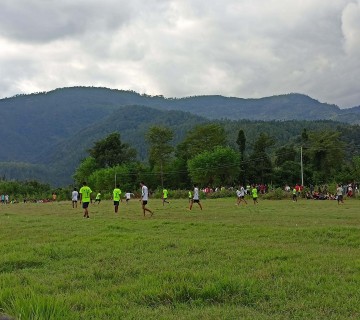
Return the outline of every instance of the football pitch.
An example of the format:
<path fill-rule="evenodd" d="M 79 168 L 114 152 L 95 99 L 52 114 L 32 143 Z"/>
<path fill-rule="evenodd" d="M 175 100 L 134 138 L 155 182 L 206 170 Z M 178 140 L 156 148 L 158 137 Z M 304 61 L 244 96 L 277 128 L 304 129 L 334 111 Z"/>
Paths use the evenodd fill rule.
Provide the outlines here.
<path fill-rule="evenodd" d="M 203 211 L 195 204 L 190 212 L 187 200 L 174 200 L 164 206 L 160 199 L 150 199 L 148 207 L 156 212 L 153 217 L 143 217 L 139 200 L 120 203 L 119 214 L 115 216 L 112 201 L 105 201 L 89 207 L 90 219 L 84 219 L 81 206 L 74 210 L 69 202 L 0 205 L 0 312 L 20 319 L 194 319 L 360 319 L 360 200 L 347 200 L 341 206 L 335 201 L 300 200 L 296 203 L 288 200 L 261 200 L 255 206 L 249 198 L 248 205 L 235 206 L 236 199 L 202 200 Z"/>

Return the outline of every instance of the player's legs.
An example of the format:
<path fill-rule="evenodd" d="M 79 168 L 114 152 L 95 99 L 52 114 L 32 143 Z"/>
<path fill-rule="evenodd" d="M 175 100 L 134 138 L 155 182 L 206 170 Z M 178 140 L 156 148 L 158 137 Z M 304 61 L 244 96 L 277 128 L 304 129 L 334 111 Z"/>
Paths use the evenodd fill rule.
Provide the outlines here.
<path fill-rule="evenodd" d="M 193 202 L 194 202 L 193 199 L 190 199 L 190 203 L 189 210 L 192 210 Z"/>
<path fill-rule="evenodd" d="M 145 213 L 146 211 L 150 213 L 152 217 L 153 214 L 153 211 L 149 210 L 151 209 L 146 208 L 147 201 L 143 201 L 142 203 L 143 215 L 145 218 Z"/>

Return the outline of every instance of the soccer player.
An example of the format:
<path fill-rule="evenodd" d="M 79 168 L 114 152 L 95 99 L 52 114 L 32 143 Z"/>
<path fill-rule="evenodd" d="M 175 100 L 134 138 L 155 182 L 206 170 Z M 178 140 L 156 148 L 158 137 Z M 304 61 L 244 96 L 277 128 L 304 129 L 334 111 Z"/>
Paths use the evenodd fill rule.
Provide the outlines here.
<path fill-rule="evenodd" d="M 240 187 L 240 191 L 239 188 L 236 192 L 237 196 L 237 205 L 239 205 L 242 201 L 246 203 L 244 204 L 247 204 L 247 201 L 245 199 L 245 190 L 242 184 Z"/>
<path fill-rule="evenodd" d="M 89 218 L 88 206 L 91 201 L 91 195 L 92 191 L 90 187 L 88 187 L 86 182 L 83 182 L 83 186 L 81 187 L 79 191 L 80 195 L 80 204 L 82 201 L 82 206 L 84 210 L 84 218 Z"/>
<path fill-rule="evenodd" d="M 148 189 L 146 185 L 145 185 L 143 181 L 141 183 L 140 181 L 141 191 L 141 199 L 143 212 L 144 218 L 145 216 L 145 212 L 148 211 L 151 215 L 151 216 L 153 215 L 153 211 L 149 210 L 151 209 L 146 208 L 146 206 L 148 202 Z"/>
<path fill-rule="evenodd" d="M 338 184 L 336 189 L 337 199 L 338 205 L 341 203 L 339 202 L 344 203 L 343 200 L 343 188 L 342 186 Z"/>
<path fill-rule="evenodd" d="M 126 192 L 125 194 L 126 204 L 128 204 L 128 202 L 131 198 L 131 194 L 133 196 L 135 195 L 132 193 Z"/>
<path fill-rule="evenodd" d="M 120 187 L 119 184 L 117 184 L 113 191 L 113 197 L 114 207 L 115 213 L 118 213 L 118 209 L 121 196 L 121 191 L 119 187 Z"/>
<path fill-rule="evenodd" d="M 171 202 L 167 201 L 168 195 L 168 191 L 165 187 L 163 190 L 163 198 L 162 196 L 163 202 L 163 207 L 165 202 L 169 204 Z"/>
<path fill-rule="evenodd" d="M 190 210 L 192 210 L 193 203 L 197 203 L 202 211 L 202 206 L 200 202 L 199 195 L 199 190 L 197 186 L 198 185 L 194 185 L 194 195 L 190 203 L 189 211 Z"/>
<path fill-rule="evenodd" d="M 99 205 L 101 201 L 101 191 L 99 191 L 96 196 L 94 204 L 95 204 L 97 201 Z"/>
<path fill-rule="evenodd" d="M 191 203 L 192 199 L 192 192 L 190 191 L 189 190 L 188 195 L 189 203 Z"/>
<path fill-rule="evenodd" d="M 254 205 L 259 202 L 258 201 L 257 199 L 258 197 L 257 189 L 255 185 L 253 185 L 253 189 L 252 187 L 251 191 L 253 199 Z"/>
<path fill-rule="evenodd" d="M 72 206 L 73 208 L 77 208 L 77 203 L 79 194 L 77 190 L 77 188 L 73 188 L 75 189 L 72 192 Z"/>
<path fill-rule="evenodd" d="M 293 202 L 297 202 L 297 190 L 294 186 L 292 193 L 292 198 Z"/>

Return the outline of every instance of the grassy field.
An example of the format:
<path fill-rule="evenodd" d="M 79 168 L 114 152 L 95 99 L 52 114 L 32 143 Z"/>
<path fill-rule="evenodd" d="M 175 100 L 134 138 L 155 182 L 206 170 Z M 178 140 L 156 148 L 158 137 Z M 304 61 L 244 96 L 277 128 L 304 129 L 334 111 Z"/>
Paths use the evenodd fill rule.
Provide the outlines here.
<path fill-rule="evenodd" d="M 203 200 L 203 211 L 195 204 L 192 211 L 188 210 L 187 200 L 176 200 L 163 207 L 161 201 L 153 199 L 148 206 L 156 211 L 152 218 L 143 218 L 139 201 L 133 200 L 127 205 L 121 203 L 118 216 L 114 215 L 112 202 L 106 201 L 90 207 L 90 219 L 82 219 L 82 208 L 72 209 L 70 202 L 30 204 L 0 205 L 0 311 L 19 319 L 238 319 L 360 319 L 360 201 L 349 200 L 339 207 L 336 201 L 260 201 L 259 205 L 235 206 L 235 199 Z"/>

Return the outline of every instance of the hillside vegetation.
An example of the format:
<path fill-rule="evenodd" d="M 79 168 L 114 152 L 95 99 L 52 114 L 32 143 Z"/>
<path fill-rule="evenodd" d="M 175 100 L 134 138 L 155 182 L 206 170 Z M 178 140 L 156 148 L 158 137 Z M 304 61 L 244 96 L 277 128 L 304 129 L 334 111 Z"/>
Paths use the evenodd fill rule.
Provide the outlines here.
<path fill-rule="evenodd" d="M 189 130 L 198 124 L 213 121 L 220 123 L 227 132 L 229 145 L 235 147 L 236 134 L 240 128 L 244 130 L 249 144 L 248 151 L 259 132 L 264 132 L 275 138 L 277 147 L 296 139 L 304 128 L 311 130 L 332 129 L 336 128 L 343 132 L 343 140 L 356 146 L 358 139 L 357 128 L 340 123 L 322 119 L 340 120 L 355 123 L 360 119 L 359 108 L 341 110 L 337 106 L 321 103 L 305 95 L 293 94 L 257 99 L 230 98 L 219 96 L 204 96 L 175 99 L 167 99 L 161 96 L 149 96 L 130 91 L 112 90 L 105 88 L 74 87 L 59 89 L 50 92 L 16 96 L 0 100 L 0 135 L 2 139 L 0 151 L 0 173 L 2 177 L 21 179 L 35 179 L 45 182 L 58 185 L 71 183 L 71 176 L 81 160 L 87 156 L 86 150 L 96 141 L 115 131 L 121 133 L 121 139 L 137 150 L 139 160 L 146 160 L 148 149 L 144 136 L 150 126 L 156 124 L 168 126 L 174 131 L 174 145 L 178 144 Z"/>

